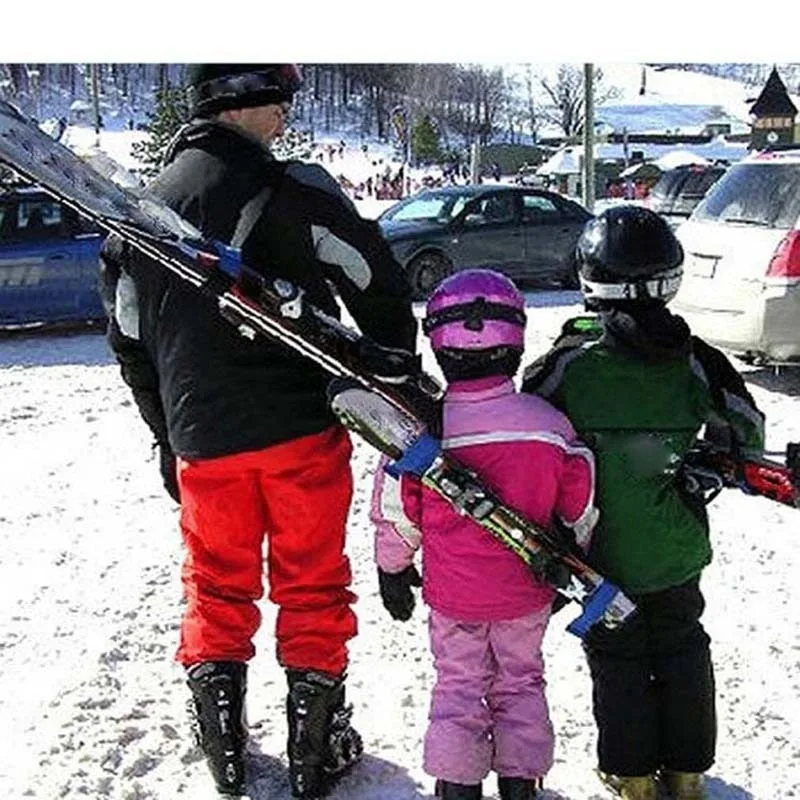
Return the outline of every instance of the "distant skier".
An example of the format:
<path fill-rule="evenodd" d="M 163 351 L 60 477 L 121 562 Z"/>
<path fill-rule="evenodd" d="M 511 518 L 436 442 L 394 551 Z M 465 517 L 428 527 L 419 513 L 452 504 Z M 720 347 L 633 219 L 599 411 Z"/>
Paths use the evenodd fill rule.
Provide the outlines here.
<path fill-rule="evenodd" d="M 346 520 L 352 496 L 349 436 L 328 410 L 323 370 L 275 343 L 244 338 L 219 315 L 215 302 L 112 236 L 103 254 L 105 297 L 113 312 L 108 336 L 139 408 L 157 440 L 164 486 L 181 507 L 181 525 L 186 551 L 182 577 L 186 599 L 177 660 L 186 667 L 201 746 L 220 791 L 234 795 L 245 790 L 245 728 L 243 722 L 247 669 L 261 617 L 257 602 L 263 595 L 264 539 L 268 541 L 269 598 L 279 607 L 275 633 L 278 661 L 286 669 L 289 779 L 294 796 L 302 798 L 322 796 L 339 773 L 360 757 L 361 743 L 344 700 L 348 642 L 356 633 L 350 564 L 344 552 Z M 267 146 L 281 133 L 301 76 L 295 65 L 199 64 L 190 66 L 190 94 L 196 119 L 180 132 L 168 151 L 166 168 L 148 189 L 212 238 L 240 245 L 244 262 L 264 275 L 284 277 L 301 287 L 311 302 L 337 318 L 340 312 L 330 282 L 363 331 L 381 344 L 413 350 L 417 333 L 406 281 L 376 223 L 362 219 L 329 174 L 318 165 L 276 161 Z"/>
<path fill-rule="evenodd" d="M 591 320 L 571 321 L 549 354 L 525 370 L 523 391 L 541 396 L 566 413 L 597 458 L 597 492 L 600 517 L 588 561 L 622 589 L 638 604 L 638 614 L 618 632 L 595 628 L 584 643 L 593 682 L 594 713 L 599 732 L 598 747 L 599 767 L 604 780 L 626 800 L 656 800 L 661 782 L 674 800 L 701 800 L 705 795 L 703 775 L 714 761 L 716 733 L 713 672 L 708 636 L 699 620 L 705 606 L 699 585 L 701 572 L 712 558 L 705 498 L 682 469 L 682 460 L 705 424 L 705 436 L 739 453 L 759 453 L 763 446 L 763 418 L 739 375 L 722 353 L 692 335 L 686 323 L 665 308 L 681 282 L 683 252 L 671 229 L 657 214 L 642 208 L 626 205 L 609 208 L 587 224 L 576 250 L 587 309 L 600 313 L 593 333 Z"/>
<path fill-rule="evenodd" d="M 411 587 L 421 583 L 412 558 L 421 541 L 424 556 L 423 597 L 431 608 L 430 636 L 437 674 L 424 750 L 424 769 L 437 779 L 437 795 L 444 800 L 476 800 L 482 797 L 481 783 L 492 768 L 498 775 L 501 800 L 530 800 L 553 763 L 553 733 L 545 697 L 541 645 L 550 614 L 555 591 L 536 579 L 517 556 L 411 476 L 398 481 L 380 471 L 373 494 L 372 517 L 376 525 L 376 552 L 382 601 L 394 619 L 409 620 L 415 603 Z M 519 366 L 524 346 L 525 301 L 509 278 L 488 270 L 470 270 L 455 274 L 439 285 L 428 302 L 424 327 L 448 384 L 443 411 L 444 448 L 488 482 L 504 500 L 541 525 L 560 519 L 585 548 L 597 513 L 593 507 L 593 456 L 577 441 L 570 422 L 545 401 L 516 393 L 512 379 Z"/>

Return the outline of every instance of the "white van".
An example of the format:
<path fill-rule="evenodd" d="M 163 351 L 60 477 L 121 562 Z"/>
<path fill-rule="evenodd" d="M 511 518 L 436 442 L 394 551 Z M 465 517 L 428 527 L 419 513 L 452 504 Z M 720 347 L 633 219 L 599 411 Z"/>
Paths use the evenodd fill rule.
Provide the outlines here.
<path fill-rule="evenodd" d="M 760 152 L 734 165 L 712 188 L 690 218 L 675 231 L 685 250 L 684 276 L 680 291 L 670 306 L 686 319 L 694 332 L 711 343 L 749 359 L 765 363 L 783 363 L 800 359 L 800 150 L 800 146 L 792 149 Z"/>

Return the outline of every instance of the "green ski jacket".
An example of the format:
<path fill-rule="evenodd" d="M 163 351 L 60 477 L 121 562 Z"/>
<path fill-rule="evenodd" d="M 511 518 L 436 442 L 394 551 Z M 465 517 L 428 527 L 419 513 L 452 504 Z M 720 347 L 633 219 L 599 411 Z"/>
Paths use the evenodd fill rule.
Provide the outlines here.
<path fill-rule="evenodd" d="M 593 449 L 596 459 L 596 504 L 601 513 L 588 558 L 599 571 L 631 593 L 649 593 L 678 585 L 698 575 L 712 558 L 704 500 L 689 493 L 681 470 L 683 458 L 705 426 L 705 435 L 743 453 L 759 453 L 763 448 L 763 417 L 735 369 L 721 352 L 687 333 L 684 349 L 676 357 L 645 358 L 602 334 L 604 329 L 581 318 L 566 324 L 564 333 L 550 352 L 525 370 L 523 390 L 546 398 L 567 415 L 581 438 Z"/>

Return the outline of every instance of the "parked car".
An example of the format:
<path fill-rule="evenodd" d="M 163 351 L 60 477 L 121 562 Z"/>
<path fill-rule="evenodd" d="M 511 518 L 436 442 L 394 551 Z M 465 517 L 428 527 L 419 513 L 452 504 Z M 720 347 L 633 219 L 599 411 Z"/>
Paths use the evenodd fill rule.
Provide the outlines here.
<path fill-rule="evenodd" d="M 519 168 L 515 176 L 515 183 L 526 186 L 538 189 L 545 189 L 548 181 L 546 176 L 538 174 L 539 165 L 530 165 L 526 163 Z"/>
<path fill-rule="evenodd" d="M 544 282 L 569 287 L 578 286 L 574 252 L 576 243 L 585 223 L 591 216 L 582 206 L 554 193 L 517 186 L 489 184 L 485 185 L 455 186 L 421 192 L 392 206 L 379 217 L 379 224 L 394 254 L 407 273 L 416 299 L 424 299 L 443 278 L 455 271 L 467 268 L 488 267 L 502 271 L 521 285 Z"/>
<path fill-rule="evenodd" d="M 99 253 L 104 237 L 100 230 L 84 220 L 72 209 L 63 205 L 36 187 L 16 187 L 0 192 L 0 328 L 100 319 L 105 316 L 97 285 L 99 274 Z"/>
<path fill-rule="evenodd" d="M 695 331 L 712 343 L 750 359 L 774 363 L 800 359 L 800 148 L 755 154 L 732 166 L 716 184 L 686 222 L 676 230 L 685 251 L 684 276 L 681 288 L 673 303 L 675 310 L 684 316 Z"/>
<path fill-rule="evenodd" d="M 686 165 L 665 171 L 653 187 L 645 203 L 649 208 L 664 217 L 671 226 L 675 227 L 685 221 L 710 189 L 722 176 L 726 170 L 725 166 L 713 165 Z"/>

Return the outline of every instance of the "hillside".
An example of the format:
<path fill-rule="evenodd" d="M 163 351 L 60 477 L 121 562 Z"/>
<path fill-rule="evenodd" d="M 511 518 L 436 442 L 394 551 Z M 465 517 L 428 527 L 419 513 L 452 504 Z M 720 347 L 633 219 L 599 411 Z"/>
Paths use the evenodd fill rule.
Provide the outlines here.
<path fill-rule="evenodd" d="M 307 80 L 295 103 L 296 125 L 319 136 L 336 131 L 346 131 L 351 138 L 361 136 L 397 141 L 388 117 L 399 102 L 413 109 L 415 116 L 431 113 L 440 129 L 443 148 L 464 147 L 474 135 L 486 136 L 485 141 L 530 141 L 531 102 L 541 137 L 562 133 L 550 120 L 556 110 L 543 85 L 546 81 L 553 88 L 559 63 L 503 64 L 379 65 L 304 65 Z M 746 127 L 750 105 L 760 90 L 772 64 L 677 64 L 597 63 L 608 98 L 599 102 L 595 113 L 609 127 L 634 131 L 660 129 L 685 131 L 712 117 L 734 117 Z M 86 65 L 0 65 L 0 98 L 12 101 L 39 120 L 70 118 L 72 102 L 89 100 L 91 87 Z M 144 125 L 154 107 L 156 87 L 165 80 L 176 86 L 184 80 L 185 64 L 164 65 L 101 65 L 100 101 L 104 127 L 109 131 Z M 800 103 L 800 64 L 777 64 L 789 90 Z M 658 114 L 648 110 L 667 105 L 684 107 L 684 114 L 659 120 Z M 469 120 L 479 109 L 484 121 Z M 460 107 L 458 119 L 451 109 Z M 472 113 L 467 109 L 477 103 Z"/>

